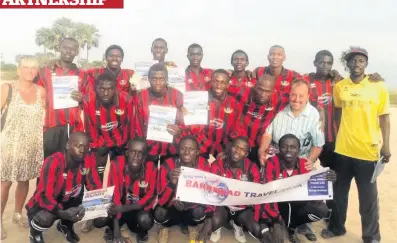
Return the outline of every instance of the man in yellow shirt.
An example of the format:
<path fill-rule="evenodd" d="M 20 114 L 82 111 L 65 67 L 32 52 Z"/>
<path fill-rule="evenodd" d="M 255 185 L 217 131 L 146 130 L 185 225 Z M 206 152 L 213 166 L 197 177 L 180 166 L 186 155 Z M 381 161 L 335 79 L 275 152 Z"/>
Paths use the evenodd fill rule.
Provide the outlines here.
<path fill-rule="evenodd" d="M 339 127 L 336 143 L 337 160 L 335 165 L 337 180 L 334 186 L 334 205 L 328 227 L 322 231 L 322 238 L 329 238 L 346 234 L 345 225 L 349 191 L 352 179 L 355 178 L 358 190 L 362 228 L 362 238 L 365 243 L 379 243 L 380 239 L 377 184 L 370 182 L 375 167 L 374 163 L 381 159 L 386 164 L 391 157 L 389 145 L 390 128 L 389 111 L 389 97 L 388 92 L 383 82 L 371 83 L 365 73 L 365 69 L 368 64 L 368 54 L 366 50 L 361 48 L 355 48 L 344 56 L 350 71 L 350 76 L 337 83 L 334 89 L 333 97 L 336 110 L 337 123 Z"/>

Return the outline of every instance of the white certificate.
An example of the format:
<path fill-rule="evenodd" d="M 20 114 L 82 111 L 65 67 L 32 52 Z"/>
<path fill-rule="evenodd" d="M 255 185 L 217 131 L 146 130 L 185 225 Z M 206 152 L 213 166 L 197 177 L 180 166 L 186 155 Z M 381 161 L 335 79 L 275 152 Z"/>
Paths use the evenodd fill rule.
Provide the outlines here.
<path fill-rule="evenodd" d="M 185 75 L 185 70 L 181 68 L 168 68 L 168 83 L 169 87 L 171 87 L 177 89 L 181 92 L 184 93 L 186 92 Z"/>
<path fill-rule="evenodd" d="M 165 107 L 161 106 L 151 105 L 149 108 L 149 119 L 147 133 L 147 137 L 146 135 L 147 140 L 151 140 L 155 141 L 171 143 L 173 142 L 173 136 L 167 130 L 167 124 L 175 124 L 177 109 L 173 107 Z"/>
<path fill-rule="evenodd" d="M 53 94 L 53 101 L 54 109 L 64 109 L 78 106 L 78 102 L 72 99 L 71 96 L 72 91 L 78 91 L 78 83 L 79 77 L 77 76 L 52 76 Z"/>
<path fill-rule="evenodd" d="M 150 85 L 148 78 L 148 74 L 150 67 L 159 62 L 156 60 L 152 61 L 144 61 L 136 62 L 135 65 L 134 74 L 132 78 L 130 78 L 129 82 L 133 85 L 134 85 L 137 91 L 141 90 L 149 87 Z"/>
<path fill-rule="evenodd" d="M 90 191 L 85 191 L 84 194 L 83 201 L 82 203 L 85 209 L 85 215 L 82 221 L 93 219 L 101 217 L 106 217 L 108 216 L 107 211 L 112 201 L 113 194 L 114 190 L 114 186 L 106 188 Z"/>
<path fill-rule="evenodd" d="M 208 92 L 206 91 L 189 91 L 184 94 L 184 121 L 185 125 L 207 125 L 208 123 Z"/>

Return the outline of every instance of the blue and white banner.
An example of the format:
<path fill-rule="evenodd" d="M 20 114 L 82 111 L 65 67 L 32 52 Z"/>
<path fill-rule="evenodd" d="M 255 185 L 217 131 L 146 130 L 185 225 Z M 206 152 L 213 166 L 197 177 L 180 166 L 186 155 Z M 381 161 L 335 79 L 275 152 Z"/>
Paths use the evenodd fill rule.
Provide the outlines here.
<path fill-rule="evenodd" d="M 305 174 L 277 180 L 266 184 L 260 184 L 230 179 L 206 172 L 186 167 L 181 167 L 181 174 L 178 181 L 176 198 L 182 201 L 203 204 L 222 206 L 251 205 L 276 202 L 295 201 L 322 200 L 329 200 L 333 199 L 333 194 L 332 183 L 326 180 L 325 176 L 329 168 L 324 168 Z"/>

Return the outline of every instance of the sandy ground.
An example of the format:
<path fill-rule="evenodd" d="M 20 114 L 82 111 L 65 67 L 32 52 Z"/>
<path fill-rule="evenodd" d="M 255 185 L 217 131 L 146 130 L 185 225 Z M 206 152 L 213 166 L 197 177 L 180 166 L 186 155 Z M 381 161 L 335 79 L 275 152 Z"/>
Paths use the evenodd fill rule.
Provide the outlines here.
<path fill-rule="evenodd" d="M 397 171 L 397 155 L 396 153 L 397 143 L 397 109 L 395 106 L 392 110 L 391 122 L 392 126 L 391 145 L 392 154 L 394 154 L 390 162 L 381 176 L 378 181 L 379 196 L 380 202 L 380 220 L 382 239 L 382 243 L 397 243 L 397 237 L 397 179 L 393 176 L 392 171 Z M 355 184 L 353 182 L 350 194 L 350 198 L 347 223 L 347 228 L 348 232 L 345 236 L 330 240 L 323 240 L 319 235 L 321 229 L 325 226 L 323 222 L 319 222 L 313 225 L 318 237 L 318 242 L 325 243 L 355 243 L 362 242 L 361 237 L 361 224 L 359 210 L 357 191 Z M 8 234 L 8 238 L 2 242 L 6 243 L 23 243 L 28 242 L 28 229 L 17 228 L 11 221 L 14 200 L 13 195 L 16 186 L 13 186 L 10 193 L 10 197 L 5 212 L 3 221 L 4 227 Z M 103 230 L 97 229 L 87 234 L 80 234 L 81 238 L 81 242 L 87 243 L 102 242 Z M 56 243 L 65 242 L 62 236 L 56 230 L 53 226 L 49 231 L 45 233 L 45 239 L 47 243 Z M 170 243 L 177 243 L 188 242 L 187 236 L 181 235 L 178 228 L 174 226 L 170 233 Z M 231 231 L 224 229 L 222 232 L 222 238 L 220 242 L 236 242 Z M 150 238 L 149 242 L 153 243 L 157 242 L 156 238 L 157 226 L 150 231 Z M 257 242 L 247 234 L 247 243 Z M 29 197 L 33 192 L 35 184 L 32 180 Z M 135 243 L 135 235 L 129 236 Z M 300 236 L 303 242 L 310 242 L 304 239 Z M 78 234 L 80 231 L 79 227 L 77 227 Z M 123 234 L 128 234 L 125 230 Z"/>

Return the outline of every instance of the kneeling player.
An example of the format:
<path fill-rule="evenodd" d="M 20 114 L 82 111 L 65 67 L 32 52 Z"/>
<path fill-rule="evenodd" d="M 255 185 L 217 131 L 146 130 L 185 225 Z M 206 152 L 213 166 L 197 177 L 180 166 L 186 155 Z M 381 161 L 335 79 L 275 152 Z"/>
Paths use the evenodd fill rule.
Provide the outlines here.
<path fill-rule="evenodd" d="M 57 225 L 57 230 L 65 235 L 67 242 L 79 242 L 79 236 L 74 232 L 73 224 L 81 220 L 84 216 L 85 211 L 82 205 L 82 201 L 84 193 L 84 184 L 88 190 L 98 189 L 101 187 L 101 183 L 96 166 L 94 154 L 88 154 L 89 146 L 89 141 L 88 136 L 80 132 L 76 132 L 71 134 L 68 140 L 65 153 L 58 152 L 46 158 L 41 170 L 39 182 L 36 190 L 26 206 L 30 229 L 30 243 L 43 243 L 44 241 L 42 232 L 50 228 L 56 220 L 60 219 Z"/>
<path fill-rule="evenodd" d="M 219 158 L 211 167 L 211 172 L 218 175 L 238 180 L 259 183 L 260 181 L 260 173 L 256 164 L 250 161 L 247 157 L 250 151 L 249 141 L 247 137 L 237 137 L 232 141 L 230 149 L 225 154 L 223 158 Z M 254 212 L 252 206 L 240 206 L 236 207 L 217 207 L 213 217 L 212 228 L 216 230 L 211 234 L 211 242 L 219 242 L 221 235 L 221 227 L 231 220 L 233 221 L 232 225 L 233 225 L 235 237 L 238 242 L 242 243 L 246 242 L 245 235 L 242 226 L 250 230 L 254 228 Z"/>
<path fill-rule="evenodd" d="M 113 199 L 114 203 L 108 210 L 109 218 L 100 218 L 94 220 L 94 225 L 99 228 L 107 226 L 104 239 L 108 242 L 130 242 L 128 239 L 121 237 L 120 228 L 123 224 L 127 225 L 130 231 L 137 233 L 136 240 L 139 243 L 147 242 L 149 237 L 148 232 L 152 227 L 154 223 L 152 215 L 152 209 L 155 202 L 156 194 L 155 194 L 157 174 L 157 168 L 153 162 L 146 160 L 148 153 L 148 143 L 142 138 L 137 137 L 129 141 L 126 156 L 121 156 L 117 157 L 112 161 L 109 173 L 108 187 L 115 186 Z"/>
<path fill-rule="evenodd" d="M 265 168 L 264 183 L 270 182 L 278 179 L 287 178 L 296 175 L 307 173 L 310 172 L 304 168 L 306 160 L 298 157 L 300 148 L 300 141 L 295 135 L 289 134 L 285 134 L 279 141 L 279 154 L 268 159 L 265 164 Z M 326 217 L 328 212 L 328 206 L 322 201 L 295 201 L 293 202 L 284 202 L 278 203 L 278 208 L 275 208 L 281 215 L 288 230 L 290 237 L 289 236 L 291 242 L 298 242 L 296 235 L 295 229 L 300 225 L 320 220 Z M 334 182 L 336 179 L 336 175 L 334 171 L 331 170 L 327 172 L 326 179 Z"/>
<path fill-rule="evenodd" d="M 180 167 L 184 166 L 208 172 L 210 171 L 210 166 L 207 160 L 203 157 L 199 156 L 200 151 L 198 143 L 195 137 L 191 136 L 185 136 L 180 141 L 178 151 L 179 157 L 167 159 L 161 167 L 158 188 L 158 205 L 155 209 L 154 214 L 155 221 L 163 226 L 162 227 L 159 233 L 159 243 L 168 243 L 168 228 L 182 222 L 188 224 L 189 234 L 189 241 L 195 242 L 196 240 L 206 242 L 208 239 L 212 231 L 211 224 L 211 219 L 215 210 L 214 206 L 196 204 L 178 201 L 175 197 L 178 180 L 180 173 Z"/>

